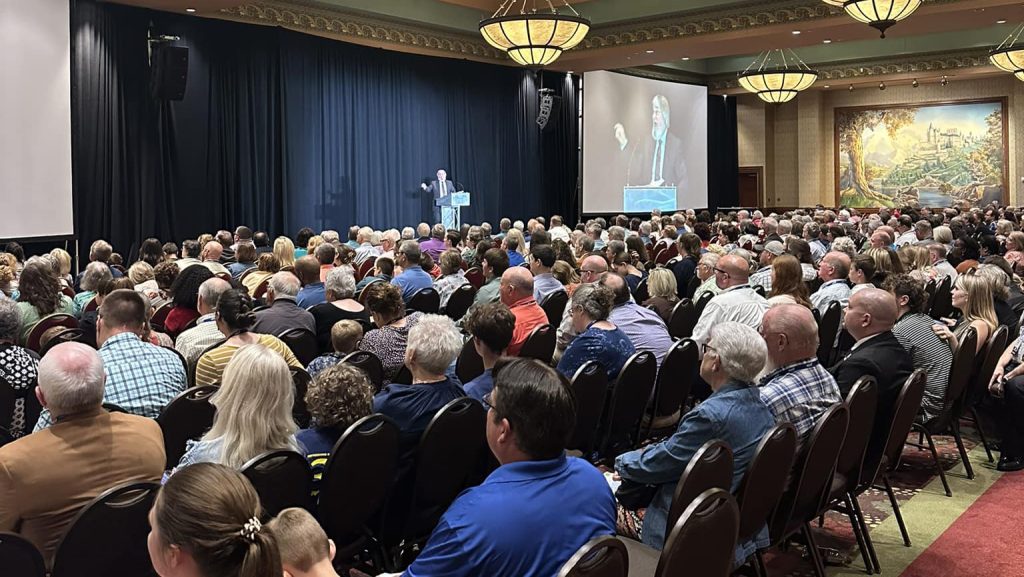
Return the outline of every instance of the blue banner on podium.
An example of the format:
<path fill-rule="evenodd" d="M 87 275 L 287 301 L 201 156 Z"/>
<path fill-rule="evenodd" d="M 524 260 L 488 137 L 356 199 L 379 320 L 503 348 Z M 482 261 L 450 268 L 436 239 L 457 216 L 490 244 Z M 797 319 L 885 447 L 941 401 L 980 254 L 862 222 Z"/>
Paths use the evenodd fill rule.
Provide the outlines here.
<path fill-rule="evenodd" d="M 663 212 L 672 212 L 677 210 L 677 186 L 663 186 L 659 187 L 647 186 L 626 186 L 623 190 L 623 210 L 628 213 L 637 212 L 647 213 L 655 208 Z"/>

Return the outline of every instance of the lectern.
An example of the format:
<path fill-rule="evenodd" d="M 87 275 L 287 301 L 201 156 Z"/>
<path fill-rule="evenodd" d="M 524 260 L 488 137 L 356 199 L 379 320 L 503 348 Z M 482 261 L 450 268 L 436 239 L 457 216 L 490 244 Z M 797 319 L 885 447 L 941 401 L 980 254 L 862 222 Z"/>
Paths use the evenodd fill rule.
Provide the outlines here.
<path fill-rule="evenodd" d="M 470 192 L 455 192 L 440 198 L 435 199 L 435 205 L 440 208 L 441 218 L 441 222 L 447 230 L 459 230 L 461 225 L 460 211 L 462 207 L 470 205 Z"/>

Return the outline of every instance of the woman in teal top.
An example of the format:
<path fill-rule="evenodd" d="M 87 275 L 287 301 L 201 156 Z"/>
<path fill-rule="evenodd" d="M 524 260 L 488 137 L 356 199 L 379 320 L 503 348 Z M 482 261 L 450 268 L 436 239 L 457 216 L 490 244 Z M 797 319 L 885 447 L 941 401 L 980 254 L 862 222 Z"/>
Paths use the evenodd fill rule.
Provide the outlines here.
<path fill-rule="evenodd" d="M 112 274 L 109 266 L 104 263 L 95 261 L 88 264 L 82 276 L 80 284 L 82 292 L 76 294 L 73 300 L 73 313 L 76 317 L 80 318 L 86 306 L 96 295 L 99 288 L 105 283 L 112 279 Z"/>
<path fill-rule="evenodd" d="M 72 300 L 61 292 L 59 280 L 53 273 L 51 266 L 44 261 L 30 259 L 26 264 L 20 277 L 18 302 L 17 306 L 22 320 L 21 342 L 25 343 L 30 332 L 41 319 L 55 313 L 72 314 L 74 306 Z"/>

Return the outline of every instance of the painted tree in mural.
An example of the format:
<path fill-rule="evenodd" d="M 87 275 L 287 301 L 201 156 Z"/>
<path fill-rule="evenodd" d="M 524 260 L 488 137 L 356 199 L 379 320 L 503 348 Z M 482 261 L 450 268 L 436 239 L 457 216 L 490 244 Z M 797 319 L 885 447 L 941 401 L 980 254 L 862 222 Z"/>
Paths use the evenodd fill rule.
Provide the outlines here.
<path fill-rule="evenodd" d="M 836 131 L 842 136 L 841 147 L 846 151 L 849 161 L 848 172 L 851 192 L 865 201 L 870 200 L 888 207 L 893 199 L 871 190 L 865 170 L 863 144 L 863 133 L 867 130 L 875 130 L 882 124 L 890 135 L 895 135 L 897 131 L 913 122 L 917 112 L 917 108 L 897 108 L 899 109 L 855 111 L 845 112 L 838 115 Z M 870 206 L 870 203 L 855 203 L 862 206 Z"/>
<path fill-rule="evenodd" d="M 986 131 L 980 142 L 980 146 L 970 154 L 971 170 L 973 178 L 978 181 L 988 183 L 1002 183 L 1003 177 L 1002 149 L 1003 145 L 1002 115 L 1001 111 L 997 110 L 992 112 L 985 117 Z"/>

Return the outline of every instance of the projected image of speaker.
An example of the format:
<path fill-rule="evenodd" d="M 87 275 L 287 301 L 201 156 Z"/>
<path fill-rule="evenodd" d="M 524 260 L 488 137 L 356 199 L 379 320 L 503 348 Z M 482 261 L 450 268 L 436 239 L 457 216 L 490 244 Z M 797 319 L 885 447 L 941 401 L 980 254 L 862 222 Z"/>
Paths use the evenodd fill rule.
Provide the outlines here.
<path fill-rule="evenodd" d="M 152 47 L 150 87 L 153 97 L 160 100 L 170 100 L 179 101 L 183 99 L 186 91 L 189 60 L 189 49 L 185 47 L 157 44 Z"/>

